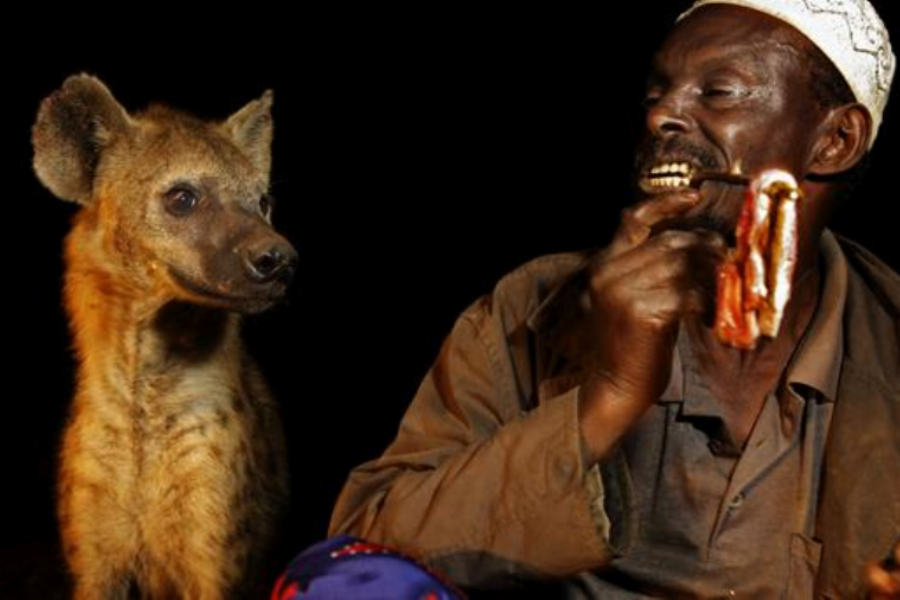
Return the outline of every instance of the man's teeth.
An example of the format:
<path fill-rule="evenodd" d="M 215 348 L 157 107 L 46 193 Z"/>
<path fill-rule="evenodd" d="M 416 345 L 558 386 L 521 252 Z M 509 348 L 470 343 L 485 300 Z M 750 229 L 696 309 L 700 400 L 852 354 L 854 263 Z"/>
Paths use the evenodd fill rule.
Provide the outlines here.
<path fill-rule="evenodd" d="M 687 175 L 694 169 L 687 163 L 667 163 L 665 164 L 657 165 L 650 170 L 650 174 L 652 175 L 669 174 L 667 173 Z"/>
<path fill-rule="evenodd" d="M 668 163 L 655 166 L 651 169 L 648 179 L 648 183 L 653 187 L 664 188 L 673 188 L 686 187 L 690 185 L 690 176 L 694 169 L 687 163 Z"/>
<path fill-rule="evenodd" d="M 661 178 L 653 178 L 648 181 L 652 187 L 665 188 L 673 188 L 688 187 L 690 184 L 690 179 L 685 177 L 665 177 Z"/>

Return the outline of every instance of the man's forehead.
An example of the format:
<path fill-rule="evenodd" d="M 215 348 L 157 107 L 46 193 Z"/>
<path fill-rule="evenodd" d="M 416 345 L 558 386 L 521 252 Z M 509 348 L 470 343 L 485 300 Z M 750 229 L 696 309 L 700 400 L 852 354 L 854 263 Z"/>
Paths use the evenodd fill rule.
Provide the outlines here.
<path fill-rule="evenodd" d="M 698 0 L 678 19 L 690 28 L 691 17 L 701 15 L 714 8 L 744 9 L 771 17 L 791 26 L 826 57 L 843 77 L 856 99 L 866 108 L 873 120 L 869 146 L 874 142 L 888 98 L 896 64 L 886 27 L 869 0 Z"/>
<path fill-rule="evenodd" d="M 673 61 L 692 60 L 696 65 L 711 66 L 725 65 L 739 62 L 763 66 L 772 55 L 788 55 L 798 60 L 803 58 L 810 44 L 801 34 L 788 25 L 766 15 L 738 7 L 723 5 L 716 5 L 700 10 L 678 23 L 663 44 L 654 59 L 654 68 L 658 70 Z"/>

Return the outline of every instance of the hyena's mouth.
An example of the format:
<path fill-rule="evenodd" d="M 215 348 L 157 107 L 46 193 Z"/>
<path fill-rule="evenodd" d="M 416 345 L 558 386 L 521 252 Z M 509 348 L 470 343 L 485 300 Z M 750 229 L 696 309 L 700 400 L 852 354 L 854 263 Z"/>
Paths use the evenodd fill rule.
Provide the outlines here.
<path fill-rule="evenodd" d="M 259 312 L 283 300 L 286 286 L 282 285 L 272 285 L 260 286 L 260 294 L 230 294 L 212 287 L 184 274 L 174 267 L 168 266 L 168 272 L 174 283 L 201 304 L 211 304 L 223 308 L 245 312 Z"/>

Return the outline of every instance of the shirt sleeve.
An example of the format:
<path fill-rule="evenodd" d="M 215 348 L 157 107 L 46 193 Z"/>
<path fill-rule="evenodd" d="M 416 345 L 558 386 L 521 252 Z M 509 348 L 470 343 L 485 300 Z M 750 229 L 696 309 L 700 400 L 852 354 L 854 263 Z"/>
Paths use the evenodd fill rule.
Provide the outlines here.
<path fill-rule="evenodd" d="M 459 319 L 401 422 L 398 435 L 382 457 L 357 467 L 351 474 L 338 501 L 330 526 L 331 534 L 346 533 L 398 547 L 445 571 L 458 585 L 489 586 L 523 578 L 563 577 L 602 566 L 611 559 L 610 524 L 602 508 L 604 493 L 603 478 L 584 464 L 577 415 L 577 386 L 528 410 L 529 382 L 529 344 L 512 341 L 515 337 L 487 300 L 477 304 Z"/>

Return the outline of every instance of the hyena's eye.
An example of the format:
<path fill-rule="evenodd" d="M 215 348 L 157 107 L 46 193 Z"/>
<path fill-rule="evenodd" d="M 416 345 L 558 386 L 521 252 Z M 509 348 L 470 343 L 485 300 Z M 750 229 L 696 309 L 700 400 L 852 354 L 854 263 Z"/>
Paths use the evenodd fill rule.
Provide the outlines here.
<path fill-rule="evenodd" d="M 182 217 L 186 216 L 194 211 L 199 203 L 199 195 L 193 190 L 186 187 L 178 186 L 168 191 L 164 197 L 164 205 L 166 210 L 172 215 L 178 217 Z"/>

